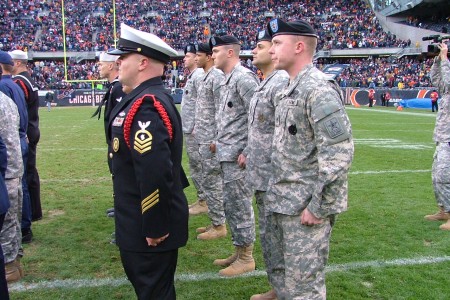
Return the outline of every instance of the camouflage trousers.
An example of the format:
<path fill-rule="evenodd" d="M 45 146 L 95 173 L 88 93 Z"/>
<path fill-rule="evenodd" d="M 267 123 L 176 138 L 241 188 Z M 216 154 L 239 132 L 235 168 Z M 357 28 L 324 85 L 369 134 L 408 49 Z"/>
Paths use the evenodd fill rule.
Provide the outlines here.
<path fill-rule="evenodd" d="M 267 268 L 267 272 L 272 278 L 272 284 L 279 299 L 288 300 L 311 300 L 326 299 L 325 272 L 325 266 L 328 260 L 329 248 L 329 241 L 331 233 L 331 228 L 330 220 L 326 219 L 322 224 L 311 226 L 306 226 L 301 224 L 299 215 L 290 216 L 276 213 L 273 213 L 267 216 L 266 233 L 266 238 L 268 246 L 271 250 L 268 254 L 268 259 L 270 262 Z"/>
<path fill-rule="evenodd" d="M 21 244 L 22 235 L 21 232 L 21 217 L 23 196 L 22 193 L 22 185 L 21 178 L 14 178 L 10 179 L 6 179 L 5 182 L 8 191 L 8 195 L 10 203 L 10 208 L 6 214 L 3 226 L 0 235 L 0 241 L 4 254 L 5 260 L 5 264 L 11 262 L 17 258 Z"/>
<path fill-rule="evenodd" d="M 264 202 L 266 195 L 266 191 L 256 191 L 255 194 L 256 204 L 257 202 L 259 227 L 260 240 L 262 248 L 262 252 L 265 263 L 267 269 L 271 268 L 270 264 L 271 262 L 269 258 L 269 254 L 271 250 L 267 241 L 266 230 L 267 217 L 266 214 L 266 208 Z M 273 285 L 273 278 L 272 273 L 268 273 L 268 280 L 272 287 Z"/>
<path fill-rule="evenodd" d="M 445 212 L 450 212 L 450 145 L 447 143 L 439 143 L 436 148 L 434 155 L 433 163 L 432 168 L 432 179 L 436 201 L 439 206 L 444 207 Z"/>
<path fill-rule="evenodd" d="M 223 194 L 225 215 L 231 231 L 234 246 L 247 246 L 254 243 L 255 239 L 255 224 L 254 213 L 252 205 L 252 192 L 245 178 L 246 173 L 245 169 L 241 169 L 237 163 L 238 162 L 220 162 L 223 182 Z"/>
<path fill-rule="evenodd" d="M 189 159 L 189 166 L 190 176 L 192 180 L 197 191 L 197 195 L 198 199 L 205 200 L 205 197 L 202 186 L 201 187 L 202 180 L 201 159 L 199 151 L 199 145 L 194 135 L 190 134 L 184 134 L 186 151 Z"/>
<path fill-rule="evenodd" d="M 202 172 L 203 178 L 201 183 L 208 207 L 208 215 L 211 220 L 211 223 L 215 226 L 225 224 L 226 219 L 224 210 L 222 180 L 220 164 L 215 153 L 211 153 L 209 148 L 211 144 L 201 144 L 199 147 L 199 151 L 202 163 Z"/>

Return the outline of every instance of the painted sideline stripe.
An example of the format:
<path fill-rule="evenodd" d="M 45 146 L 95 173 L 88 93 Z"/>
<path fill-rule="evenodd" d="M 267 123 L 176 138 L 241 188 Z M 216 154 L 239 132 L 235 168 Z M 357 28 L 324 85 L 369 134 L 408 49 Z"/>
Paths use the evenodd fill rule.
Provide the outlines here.
<path fill-rule="evenodd" d="M 47 281 L 32 283 L 14 283 L 9 286 L 9 291 L 14 292 L 23 292 L 31 290 L 65 288 L 63 289 L 109 286 L 116 287 L 130 284 L 126 278 L 106 278 L 102 279 L 74 279 Z M 440 263 L 450 261 L 450 256 L 445 256 L 441 257 L 421 257 L 406 259 L 396 259 L 388 261 L 377 261 L 355 262 L 344 264 L 334 264 L 326 267 L 326 272 L 343 272 L 371 267 L 374 268 L 382 268 L 394 266 L 407 266 Z M 193 282 L 209 280 L 215 280 L 232 279 L 237 277 L 228 278 L 219 276 L 218 273 L 206 272 L 207 273 L 191 274 L 182 274 L 176 275 L 176 281 L 189 282 Z M 238 277 L 240 278 L 249 277 L 259 277 L 266 276 L 266 271 L 254 271 Z"/>
<path fill-rule="evenodd" d="M 364 109 L 346 106 L 345 109 L 348 110 L 358 110 L 362 112 L 373 112 L 378 113 L 397 114 L 407 115 L 420 116 L 434 118 L 435 120 L 436 116 L 435 114 L 417 113 L 413 112 L 397 111 L 386 110 L 376 109 L 368 109 L 370 108 Z"/>

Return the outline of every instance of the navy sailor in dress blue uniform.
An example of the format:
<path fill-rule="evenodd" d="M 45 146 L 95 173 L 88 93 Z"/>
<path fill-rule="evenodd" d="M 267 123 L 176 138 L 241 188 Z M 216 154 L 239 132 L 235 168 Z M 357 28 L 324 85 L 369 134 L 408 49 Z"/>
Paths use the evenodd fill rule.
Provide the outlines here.
<path fill-rule="evenodd" d="M 125 88 L 133 88 L 111 112 L 108 129 L 112 140 L 112 163 L 116 235 L 116 241 L 119 248 L 124 269 L 136 292 L 138 299 L 175 299 L 174 277 L 178 254 L 178 249 L 186 244 L 188 236 L 188 205 L 182 189 L 187 186 L 187 180 L 181 167 L 183 139 L 181 127 L 181 120 L 170 94 L 164 89 L 162 79 L 164 66 L 177 52 L 156 36 L 121 24 L 121 36 L 117 49 L 108 53 L 114 55 L 119 55 L 119 80 Z"/>

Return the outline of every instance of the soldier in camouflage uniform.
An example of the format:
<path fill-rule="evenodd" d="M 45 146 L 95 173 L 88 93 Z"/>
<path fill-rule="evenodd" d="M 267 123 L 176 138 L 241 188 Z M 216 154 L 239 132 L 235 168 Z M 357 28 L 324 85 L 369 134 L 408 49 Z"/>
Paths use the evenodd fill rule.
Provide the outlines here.
<path fill-rule="evenodd" d="M 306 300 L 326 299 L 325 268 L 328 256 L 331 231 L 336 215 L 347 209 L 348 184 L 348 173 L 354 153 L 350 122 L 343 106 L 343 97 L 338 84 L 313 66 L 312 61 L 317 44 L 317 35 L 312 27 L 305 21 L 284 22 L 275 18 L 268 25 L 268 30 L 272 37 L 272 46 L 269 51 L 276 69 L 286 70 L 290 78 L 290 83 L 282 92 L 275 110 L 275 126 L 272 157 L 272 171 L 266 196 L 266 240 L 271 251 L 268 256 L 270 262 L 267 269 L 278 299 L 302 299 Z"/>
<path fill-rule="evenodd" d="M 184 89 L 181 107 L 182 124 L 185 144 L 189 162 L 190 175 L 195 187 L 197 191 L 197 200 L 189 209 L 189 214 L 194 215 L 205 213 L 208 211 L 203 189 L 201 185 L 202 179 L 201 161 L 199 153 L 199 146 L 194 129 L 196 114 L 196 108 L 198 84 L 199 79 L 203 76 L 204 72 L 202 68 L 198 68 L 195 61 L 196 55 L 195 45 L 189 43 L 184 50 L 185 56 L 183 60 L 186 68 L 188 68 L 190 72 Z"/>
<path fill-rule="evenodd" d="M 272 142 L 274 129 L 275 119 L 276 94 L 287 85 L 289 78 L 287 73 L 283 70 L 274 70 L 274 66 L 268 51 L 272 45 L 270 36 L 266 29 L 258 33 L 256 46 L 253 50 L 253 64 L 262 72 L 264 79 L 255 91 L 250 103 L 250 109 L 248 119 L 248 145 L 244 152 L 247 157 L 246 161 L 247 165 L 248 177 L 255 195 L 257 205 L 259 214 L 259 227 L 263 256 L 267 265 L 271 264 L 267 257 L 270 251 L 266 242 L 265 233 L 265 206 L 264 201 L 270 175 L 272 173 L 270 156 L 272 151 Z M 274 289 L 266 293 L 262 294 L 252 295 L 251 300 L 277 299 Z M 270 275 L 269 283 L 273 282 Z"/>
<path fill-rule="evenodd" d="M 438 88 L 441 95 L 440 108 L 437 115 L 434 133 L 434 140 L 437 146 L 435 151 L 432 169 L 432 179 L 436 200 L 440 210 L 436 214 L 424 216 L 428 220 L 448 221 L 441 225 L 439 229 L 446 230 L 450 230 L 450 127 L 449 123 L 450 115 L 450 108 L 449 104 L 450 98 L 450 63 L 447 57 L 448 47 L 444 42 L 438 45 L 440 49 L 440 53 L 435 59 L 431 69 L 431 77 L 433 85 Z"/>
<path fill-rule="evenodd" d="M 223 194 L 221 173 L 220 166 L 216 153 L 213 149 L 217 138 L 217 129 L 216 116 L 220 103 L 220 84 L 224 78 L 223 72 L 214 67 L 214 63 L 211 49 L 207 43 L 201 43 L 196 46 L 196 60 L 198 68 L 203 68 L 205 72 L 204 76 L 200 78 L 199 82 L 195 116 L 195 132 L 197 140 L 199 144 L 199 151 L 201 159 L 203 180 L 202 185 L 207 203 L 208 211 L 208 215 L 211 221 L 211 225 L 204 227 L 197 228 L 197 232 L 200 233 L 197 238 L 203 240 L 210 240 L 226 236 L 227 232 L 225 221 L 226 221 L 223 203 Z"/>
<path fill-rule="evenodd" d="M 7 151 L 7 167 L 5 177 L 5 183 L 7 187 L 10 207 L 5 217 L 4 223 L 0 235 L 0 241 L 3 249 L 5 260 L 5 270 L 7 282 L 11 282 L 19 280 L 23 275 L 18 255 L 21 244 L 21 226 L 19 216 L 22 198 L 22 185 L 23 165 L 19 132 L 19 128 L 20 118 L 17 106 L 11 99 L 4 94 L 0 92 L 0 129 L 0 136 L 5 144 Z"/>
<path fill-rule="evenodd" d="M 252 204 L 252 193 L 246 179 L 245 162 L 242 152 L 247 145 L 248 130 L 247 125 L 248 112 L 250 101 L 258 84 L 257 76 L 249 70 L 241 66 L 239 58 L 240 46 L 239 41 L 233 36 L 226 35 L 219 37 L 212 37 L 209 42 L 213 52 L 214 65 L 225 73 L 225 77 L 222 83 L 220 94 L 221 100 L 218 115 L 217 153 L 222 173 L 225 215 L 231 230 L 233 243 L 235 247 L 235 253 L 228 258 L 215 260 L 213 264 L 226 267 L 219 272 L 222 276 L 232 276 L 255 270 L 255 262 L 253 258 L 253 245 L 255 238 L 255 229 L 254 214 Z"/>

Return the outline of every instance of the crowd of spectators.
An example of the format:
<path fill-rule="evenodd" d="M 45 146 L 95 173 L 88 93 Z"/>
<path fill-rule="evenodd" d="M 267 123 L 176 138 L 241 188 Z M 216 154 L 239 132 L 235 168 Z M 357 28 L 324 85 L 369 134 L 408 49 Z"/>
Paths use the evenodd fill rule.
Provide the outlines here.
<path fill-rule="evenodd" d="M 206 41 L 210 35 L 232 34 L 240 38 L 243 50 L 252 49 L 255 45 L 255 37 L 257 32 L 265 27 L 268 20 L 276 16 L 286 19 L 302 18 L 312 23 L 320 36 L 318 50 L 356 48 L 393 47 L 405 47 L 410 45 L 411 41 L 401 41 L 394 35 L 383 31 L 374 13 L 364 0 L 307 0 L 299 1 L 277 0 L 244 0 L 188 1 L 166 0 L 157 1 L 137 0 L 133 1 L 115 0 L 115 12 L 111 0 L 65 0 L 64 13 L 61 8 L 61 1 L 45 0 L 0 0 L 0 49 L 7 50 L 18 49 L 51 52 L 63 50 L 62 19 L 63 12 L 65 19 L 65 43 L 67 51 L 104 51 L 112 47 L 117 39 L 114 35 L 114 14 L 117 21 L 116 25 L 123 23 L 142 30 L 155 33 L 176 49 L 182 50 L 187 43 L 202 41 Z M 400 81 L 408 87 L 429 85 L 428 71 L 430 63 L 404 58 L 393 62 L 390 58 L 352 59 L 346 62 L 350 65 L 338 78 L 342 86 L 355 86 L 366 87 L 372 80 L 378 86 L 397 86 Z M 32 72 L 41 89 L 90 88 L 90 83 L 69 84 L 64 82 L 65 76 L 63 61 L 39 61 L 30 64 Z M 79 63 L 69 60 L 67 66 L 67 79 L 88 80 L 97 79 L 98 74 L 95 62 L 85 61 Z M 187 74 L 180 61 L 167 66 L 165 79 L 169 88 L 182 86 Z M 320 60 L 318 66 L 333 62 L 328 60 Z M 243 63 L 249 68 L 254 68 L 249 60 Z M 415 22 L 412 17 L 408 21 Z"/>
<path fill-rule="evenodd" d="M 441 14 L 439 15 L 433 15 L 430 19 L 420 18 L 417 16 L 408 16 L 405 21 L 402 21 L 401 23 L 420 28 L 436 31 L 446 34 L 450 32 L 450 15 L 446 14 Z"/>
<path fill-rule="evenodd" d="M 404 57 L 397 59 L 391 57 L 375 58 L 356 58 L 337 60 L 325 60 L 323 59 L 318 61 L 318 67 L 323 68 L 328 64 L 336 63 L 349 65 L 344 70 L 337 78 L 341 87 L 358 87 L 365 88 L 371 86 L 376 87 L 399 88 L 403 89 L 423 87 L 431 87 L 430 73 L 430 69 L 433 62 L 432 58 L 422 59 L 404 56 Z"/>
<path fill-rule="evenodd" d="M 433 62 L 431 58 L 425 59 L 405 56 L 399 59 L 390 57 L 374 58 L 319 59 L 316 63 L 317 68 L 324 69 L 327 65 L 338 64 L 342 64 L 347 66 L 337 78 L 341 87 L 354 87 L 367 88 L 373 81 L 374 87 L 405 88 L 430 87 L 431 83 L 429 75 L 430 69 Z M 52 89 L 62 89 L 83 88 L 90 89 L 92 86 L 90 82 L 85 82 L 69 83 L 65 81 L 64 63 L 61 61 L 38 61 L 28 64 L 33 78 L 37 83 L 41 90 Z M 98 71 L 96 63 L 92 61 L 77 63 L 73 61 L 68 61 L 67 68 L 67 80 L 98 80 Z M 174 61 L 167 65 L 163 78 L 168 88 L 182 88 L 188 75 L 188 70 L 184 68 L 183 61 Z M 258 70 L 253 66 L 250 59 L 243 59 L 241 64 L 258 74 Z"/>
<path fill-rule="evenodd" d="M 211 35 L 234 34 L 241 40 L 243 49 L 253 49 L 256 32 L 264 28 L 268 20 L 275 16 L 287 19 L 303 18 L 314 24 L 320 36 L 320 48 L 391 47 L 405 46 L 405 42 L 399 40 L 394 36 L 383 31 L 371 9 L 364 0 L 308 0 L 298 1 L 278 0 L 250 1 L 246 0 L 188 1 L 167 0 L 159 1 L 135 0 L 136 1 L 115 0 L 115 12 L 111 0 L 67 0 L 64 7 L 66 51 L 102 51 L 114 45 L 114 11 L 118 26 L 122 22 L 138 29 L 155 33 L 163 38 L 176 49 L 181 50 L 187 42 L 204 41 Z M 43 0 L 22 1 L 0 0 L 1 16 L 3 21 L 0 40 L 6 49 L 13 49 L 26 47 L 34 51 L 62 51 L 64 46 L 61 1 Z"/>

